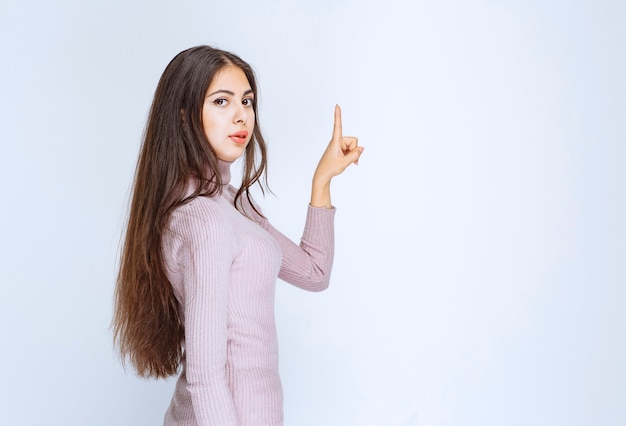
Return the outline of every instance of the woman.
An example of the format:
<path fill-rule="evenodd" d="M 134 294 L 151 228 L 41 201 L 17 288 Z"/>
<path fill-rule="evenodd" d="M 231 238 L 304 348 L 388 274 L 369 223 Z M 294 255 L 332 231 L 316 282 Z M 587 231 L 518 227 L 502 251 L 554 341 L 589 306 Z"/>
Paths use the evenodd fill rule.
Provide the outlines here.
<path fill-rule="evenodd" d="M 182 367 L 173 398 L 165 416 L 165 425 L 282 425 L 282 393 L 278 370 L 277 346 L 273 307 L 276 276 L 305 290 L 318 291 L 328 287 L 333 255 L 333 209 L 330 197 L 330 180 L 352 163 L 357 163 L 363 148 L 358 146 L 356 138 L 342 136 L 340 108 L 336 106 L 333 136 L 316 169 L 312 183 L 311 200 L 301 244 L 296 245 L 271 226 L 251 199 L 248 189 L 261 181 L 266 167 L 265 144 L 258 125 L 255 78 L 251 67 L 236 55 L 206 46 L 199 46 L 179 53 L 165 69 L 155 93 L 136 170 L 130 213 L 115 294 L 114 334 L 123 358 L 128 358 L 141 376 L 161 378 L 176 374 Z M 241 156 L 244 163 L 243 178 L 239 190 L 230 185 L 230 165 Z"/>

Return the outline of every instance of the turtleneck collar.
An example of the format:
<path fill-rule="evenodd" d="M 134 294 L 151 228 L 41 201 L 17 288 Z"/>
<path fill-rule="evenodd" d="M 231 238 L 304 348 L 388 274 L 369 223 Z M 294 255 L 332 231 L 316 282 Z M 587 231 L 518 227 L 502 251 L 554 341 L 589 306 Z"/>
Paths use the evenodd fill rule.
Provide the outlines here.
<path fill-rule="evenodd" d="M 221 178 L 221 186 L 220 190 L 227 187 L 231 181 L 231 173 L 230 169 L 233 162 L 225 161 L 218 159 L 218 172 Z M 189 183 L 185 192 L 187 198 L 189 196 L 198 188 L 198 185 L 201 185 L 201 181 L 197 178 L 192 178 Z M 210 182 L 215 180 L 211 178 L 214 176 L 214 173 L 208 166 L 205 170 L 205 178 Z"/>
<path fill-rule="evenodd" d="M 221 180 L 222 185 L 226 185 L 230 184 L 231 178 L 231 173 L 230 168 L 233 163 L 232 161 L 228 161 L 218 160 L 218 169 L 220 174 Z"/>

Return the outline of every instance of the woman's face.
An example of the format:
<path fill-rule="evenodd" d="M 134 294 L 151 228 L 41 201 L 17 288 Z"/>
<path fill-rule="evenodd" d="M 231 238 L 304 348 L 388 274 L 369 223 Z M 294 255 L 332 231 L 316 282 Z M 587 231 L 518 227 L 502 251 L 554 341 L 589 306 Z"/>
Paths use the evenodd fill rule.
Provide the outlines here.
<path fill-rule="evenodd" d="M 253 107 L 254 94 L 246 76 L 240 68 L 233 66 L 227 66 L 217 73 L 207 90 L 202 110 L 202 121 L 205 134 L 211 146 L 220 160 L 233 161 L 242 156 L 252 136 L 255 122 L 255 113 Z"/>

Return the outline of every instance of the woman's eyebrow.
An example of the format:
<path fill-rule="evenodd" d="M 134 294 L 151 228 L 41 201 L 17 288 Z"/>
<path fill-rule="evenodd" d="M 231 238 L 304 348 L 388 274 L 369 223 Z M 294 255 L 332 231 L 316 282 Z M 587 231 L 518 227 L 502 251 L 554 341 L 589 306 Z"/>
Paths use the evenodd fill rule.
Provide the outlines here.
<path fill-rule="evenodd" d="M 228 90 L 222 89 L 220 89 L 208 95 L 205 97 L 209 97 L 219 93 L 225 93 L 231 96 L 233 96 L 236 94 L 233 92 Z M 254 90 L 250 89 L 246 91 L 242 94 L 245 96 L 251 93 L 253 93 L 253 91 Z"/>

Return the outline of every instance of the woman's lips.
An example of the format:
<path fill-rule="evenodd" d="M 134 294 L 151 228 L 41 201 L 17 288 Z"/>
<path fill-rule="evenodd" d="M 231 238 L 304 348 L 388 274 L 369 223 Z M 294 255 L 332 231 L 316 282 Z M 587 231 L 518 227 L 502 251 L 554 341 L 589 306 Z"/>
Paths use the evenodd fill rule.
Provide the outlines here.
<path fill-rule="evenodd" d="M 245 144 L 248 136 L 248 132 L 246 131 L 239 131 L 228 136 L 236 143 L 241 144 Z"/>

